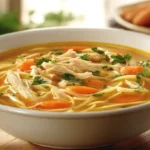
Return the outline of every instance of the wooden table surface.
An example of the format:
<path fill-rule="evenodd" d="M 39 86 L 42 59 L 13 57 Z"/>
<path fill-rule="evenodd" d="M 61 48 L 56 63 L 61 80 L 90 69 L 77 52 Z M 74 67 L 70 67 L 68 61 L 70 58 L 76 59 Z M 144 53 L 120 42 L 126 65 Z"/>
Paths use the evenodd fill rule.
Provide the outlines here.
<path fill-rule="evenodd" d="M 105 147 L 97 148 L 90 149 L 93 150 L 150 150 L 150 130 L 141 135 L 136 137 L 135 138 L 120 142 L 116 144 Z M 1 130 L 0 131 L 0 150 L 55 150 L 51 148 L 46 148 L 38 146 L 32 144 L 27 142 L 20 139 L 18 139 L 8 134 Z"/>

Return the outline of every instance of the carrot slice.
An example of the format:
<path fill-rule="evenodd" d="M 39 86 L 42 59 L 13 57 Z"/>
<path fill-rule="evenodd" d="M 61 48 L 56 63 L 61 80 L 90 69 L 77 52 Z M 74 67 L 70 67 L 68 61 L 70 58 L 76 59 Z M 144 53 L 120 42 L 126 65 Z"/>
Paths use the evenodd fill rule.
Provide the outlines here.
<path fill-rule="evenodd" d="M 124 66 L 126 67 L 122 67 L 120 71 L 122 73 L 120 74 L 129 75 L 135 75 L 142 72 L 143 68 L 143 66 Z"/>
<path fill-rule="evenodd" d="M 86 86 L 68 86 L 68 88 L 72 90 L 74 92 L 81 94 L 93 94 L 98 92 L 99 90 L 98 89 Z"/>
<path fill-rule="evenodd" d="M 84 46 L 69 46 L 62 49 L 66 51 L 67 51 L 71 49 L 75 50 L 76 51 L 80 51 L 89 47 Z"/>
<path fill-rule="evenodd" d="M 56 100 L 50 100 L 46 101 L 40 102 L 38 106 L 37 107 L 37 108 L 46 109 L 54 109 L 67 108 L 71 106 L 71 103 L 66 101 Z"/>
<path fill-rule="evenodd" d="M 88 78 L 84 80 L 87 86 L 95 88 L 103 88 L 105 85 L 105 83 L 106 82 L 102 81 L 96 79 L 90 78 Z"/>
<path fill-rule="evenodd" d="M 139 94 L 131 95 L 126 95 L 122 94 L 124 95 L 120 95 L 111 100 L 112 103 L 126 103 L 135 102 L 143 100 L 144 96 Z"/>
<path fill-rule="evenodd" d="M 31 66 L 35 65 L 35 64 L 34 60 L 30 59 L 29 59 L 25 61 L 19 66 L 19 68 L 22 72 L 23 71 L 31 70 Z"/>

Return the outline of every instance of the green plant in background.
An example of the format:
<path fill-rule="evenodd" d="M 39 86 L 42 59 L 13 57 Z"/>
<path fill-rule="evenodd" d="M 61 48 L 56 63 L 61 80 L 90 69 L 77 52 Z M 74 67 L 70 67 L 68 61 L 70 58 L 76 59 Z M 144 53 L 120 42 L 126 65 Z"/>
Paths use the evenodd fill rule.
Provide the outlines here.
<path fill-rule="evenodd" d="M 46 27 L 57 26 L 61 26 L 66 25 L 75 20 L 80 20 L 78 19 L 82 20 L 83 18 L 83 16 L 76 16 L 72 13 L 70 12 L 66 12 L 62 10 L 61 10 L 57 12 L 50 12 L 45 14 L 44 17 L 44 22 L 40 24 L 35 24 L 31 21 L 33 20 L 31 19 L 35 12 L 34 11 L 30 11 L 29 14 L 30 22 L 29 26 L 32 27 Z"/>
<path fill-rule="evenodd" d="M 70 12 L 66 12 L 62 10 L 61 10 L 57 12 L 50 12 L 44 15 L 44 19 L 43 23 L 39 24 L 35 24 L 32 20 L 32 18 L 35 13 L 35 11 L 31 10 L 33 11 L 29 11 L 28 16 L 29 14 L 29 23 L 27 24 L 21 24 L 19 20 L 17 12 L 13 12 L 1 13 L 0 11 L 0 34 L 3 34 L 16 31 L 27 29 L 43 27 L 59 26 L 66 25 L 75 20 L 80 19 L 80 20 L 83 19 L 83 16 L 76 16 L 72 13 Z"/>
<path fill-rule="evenodd" d="M 6 13 L 0 13 L 0 34 L 3 34 L 16 31 L 20 30 L 20 22 L 17 15 L 17 12 L 8 12 Z"/>

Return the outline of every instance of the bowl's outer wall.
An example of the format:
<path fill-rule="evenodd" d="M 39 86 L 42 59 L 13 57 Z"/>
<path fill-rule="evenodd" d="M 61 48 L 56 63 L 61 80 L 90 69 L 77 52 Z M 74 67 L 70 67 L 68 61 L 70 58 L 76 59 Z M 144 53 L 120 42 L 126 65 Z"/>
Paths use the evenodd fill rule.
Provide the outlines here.
<path fill-rule="evenodd" d="M 80 117 L 74 118 L 70 118 L 56 117 L 58 118 L 50 117 L 40 117 L 32 115 L 27 115 L 16 113 L 11 113 L 11 111 L 4 111 L 0 109 L 0 128 L 13 135 L 17 137 L 31 142 L 49 146 L 60 147 L 67 147 L 71 148 L 84 147 L 98 146 L 102 144 L 106 144 L 111 143 L 131 137 L 139 134 L 149 129 L 150 125 L 150 121 L 149 117 L 150 113 L 150 109 L 143 110 L 129 113 L 114 115 L 97 116 L 92 118 L 84 118 Z M 79 41 L 107 42 L 125 45 L 150 51 L 150 37 L 144 35 L 131 32 L 127 32 L 119 30 L 105 29 L 82 29 L 78 28 L 74 29 L 61 28 L 57 29 L 53 28 L 54 29 L 45 29 L 35 30 L 17 33 L 12 34 L 3 36 L 0 37 L 0 51 L 7 49 L 14 48 L 26 45 L 32 44 L 52 42 Z"/>
<path fill-rule="evenodd" d="M 149 129 L 150 125 L 150 120 L 149 118 L 150 114 L 150 110 L 148 110 L 135 113 L 128 114 L 122 115 L 124 114 L 114 116 L 110 116 L 91 118 L 75 118 L 73 119 L 69 118 L 65 119 L 61 118 L 45 118 L 29 116 L 6 112 L 0 112 L 0 119 L 1 117 L 0 127 L 5 131 L 17 137 L 28 141 L 33 143 L 37 143 L 43 145 L 58 147 L 71 147 L 73 148 L 98 146 L 100 145 L 113 143 L 127 138 L 133 137 L 142 133 Z"/>

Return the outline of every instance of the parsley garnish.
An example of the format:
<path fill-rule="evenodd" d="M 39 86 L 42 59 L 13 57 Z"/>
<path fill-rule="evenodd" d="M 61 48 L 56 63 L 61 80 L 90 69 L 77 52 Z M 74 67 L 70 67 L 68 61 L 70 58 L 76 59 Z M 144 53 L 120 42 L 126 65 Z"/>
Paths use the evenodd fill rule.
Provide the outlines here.
<path fill-rule="evenodd" d="M 85 54 L 79 57 L 84 60 L 88 60 L 88 57 L 91 55 L 87 54 Z"/>
<path fill-rule="evenodd" d="M 85 82 L 82 80 L 77 78 L 73 75 L 69 73 L 65 73 L 62 77 L 62 79 L 66 80 L 72 83 L 73 84 L 78 84 L 85 85 Z"/>
<path fill-rule="evenodd" d="M 52 50 L 51 54 L 58 55 L 60 55 L 64 53 L 60 50 L 62 49 L 52 49 L 51 52 Z"/>
<path fill-rule="evenodd" d="M 137 63 L 139 65 L 145 67 L 149 67 L 150 65 L 150 60 L 146 60 L 148 61 L 141 61 Z"/>
<path fill-rule="evenodd" d="M 91 96 L 97 97 L 101 97 L 105 94 L 101 93 L 96 93 L 98 94 L 94 94 Z"/>
<path fill-rule="evenodd" d="M 43 58 L 41 59 L 36 62 L 36 66 L 39 67 L 41 66 L 43 62 L 49 62 L 50 60 L 51 59 Z"/>
<path fill-rule="evenodd" d="M 17 58 L 22 59 L 26 56 L 24 55 L 21 55 L 17 56 Z"/>
<path fill-rule="evenodd" d="M 51 63 L 56 63 L 56 61 L 57 60 L 53 59 L 52 58 Z"/>
<path fill-rule="evenodd" d="M 126 54 L 123 56 L 122 56 L 118 54 L 116 55 L 112 55 L 111 58 L 113 59 L 112 64 L 114 65 L 118 63 L 125 64 L 126 64 L 126 62 L 132 59 L 131 55 L 130 54 Z"/>
<path fill-rule="evenodd" d="M 104 51 L 98 49 L 98 48 L 95 47 L 91 49 L 93 50 L 93 51 L 99 54 L 104 54 Z"/>
<path fill-rule="evenodd" d="M 144 69 L 141 73 L 141 75 L 145 77 L 149 75 L 150 75 L 150 70 Z"/>
<path fill-rule="evenodd" d="M 139 83 L 140 83 L 141 79 L 141 77 L 148 77 L 146 76 L 150 75 L 150 70 L 146 69 L 142 70 L 142 72 L 136 75 L 136 80 L 137 78 L 136 82 Z"/>
<path fill-rule="evenodd" d="M 33 80 L 33 81 L 32 85 L 36 85 L 45 83 L 47 82 L 42 79 L 41 78 L 40 76 L 36 76 Z"/>
<path fill-rule="evenodd" d="M 116 78 L 122 76 L 121 74 L 116 74 L 114 78 Z"/>
<path fill-rule="evenodd" d="M 99 76 L 100 72 L 101 71 L 96 70 L 98 71 L 93 72 L 91 73 L 95 76 Z"/>
<path fill-rule="evenodd" d="M 5 94 L 2 92 L 0 92 L 0 96 L 3 96 Z"/>

